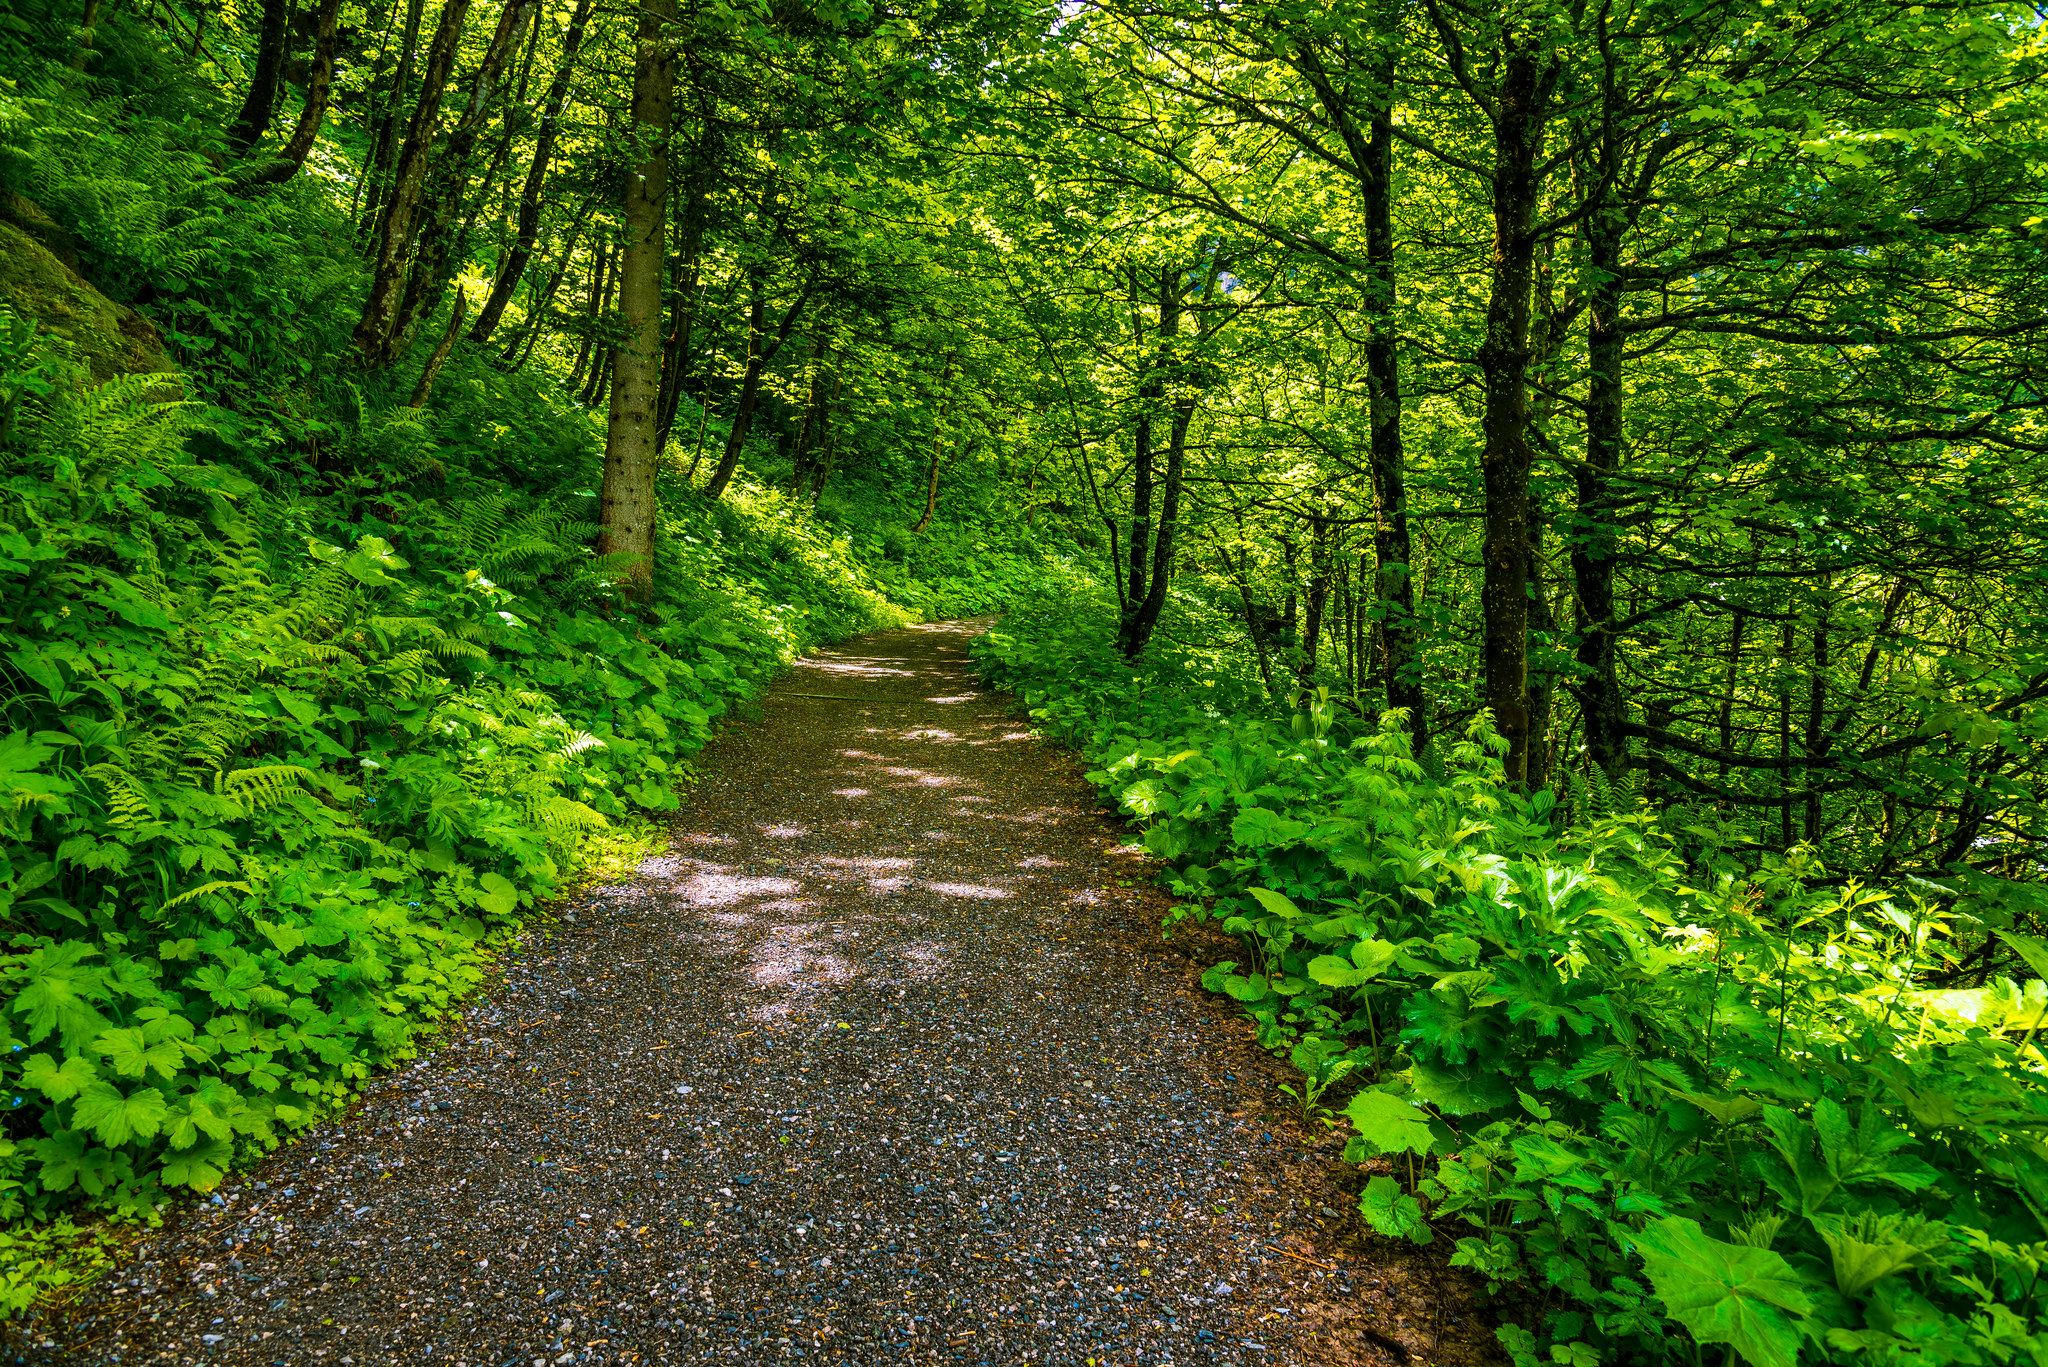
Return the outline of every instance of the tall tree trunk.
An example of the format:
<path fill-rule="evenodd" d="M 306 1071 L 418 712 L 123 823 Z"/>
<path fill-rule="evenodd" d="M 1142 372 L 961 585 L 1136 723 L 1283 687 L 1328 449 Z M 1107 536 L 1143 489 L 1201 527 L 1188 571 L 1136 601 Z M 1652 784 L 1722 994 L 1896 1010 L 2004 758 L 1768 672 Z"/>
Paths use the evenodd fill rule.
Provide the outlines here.
<path fill-rule="evenodd" d="M 584 386 L 586 371 L 597 346 L 598 325 L 607 296 L 608 281 L 607 276 L 611 255 L 609 247 L 598 243 L 593 248 L 588 297 L 585 314 L 585 325 L 576 357 L 565 387 L 573 392 Z"/>
<path fill-rule="evenodd" d="M 1548 786 L 1550 779 L 1550 734 L 1555 676 L 1547 672 L 1532 674 L 1529 691 L 1530 723 L 1530 740 L 1526 782 L 1531 791 Z M 1530 588 L 1530 623 L 1532 634 L 1541 638 L 1547 647 L 1555 638 L 1556 624 L 1544 575 L 1541 551 L 1544 522 L 1541 509 L 1531 500 L 1532 517 L 1529 533 L 1528 581 Z"/>
<path fill-rule="evenodd" d="M 1727 664 L 1717 718 L 1720 750 L 1724 756 L 1733 754 L 1733 708 L 1739 680 L 1748 615 L 1738 610 L 1733 616 L 1727 653 Z M 1719 781 L 1725 786 L 1728 776 L 1728 764 L 1724 758 L 1719 769 Z"/>
<path fill-rule="evenodd" d="M 1495 232 L 1485 339 L 1479 354 L 1485 389 L 1481 466 L 1486 497 L 1482 590 L 1485 696 L 1499 734 L 1507 743 L 1504 778 L 1516 787 L 1527 783 L 1530 743 L 1528 684 L 1529 477 L 1532 463 L 1529 392 L 1531 309 L 1536 264 L 1535 217 L 1540 191 L 1539 163 L 1543 147 L 1548 87 L 1539 53 L 1543 38 L 1534 27 L 1508 27 L 1502 38 L 1502 71 L 1495 98 L 1492 203 Z"/>
<path fill-rule="evenodd" d="M 591 331 L 588 354 L 590 360 L 587 378 L 580 384 L 577 401 L 584 407 L 591 407 L 611 362 L 612 344 L 607 338 L 611 330 L 607 326 L 613 313 L 612 296 L 619 274 L 619 268 L 615 263 L 610 269 L 595 303 L 589 322 Z M 618 254 L 607 252 L 606 261 L 613 261 Z M 572 376 L 572 388 L 576 382 Z"/>
<path fill-rule="evenodd" d="M 535 137 L 535 149 L 521 193 L 514 241 L 494 280 L 492 290 L 478 314 L 469 339 L 480 345 L 488 342 L 518 286 L 538 240 L 542 198 L 560 121 L 592 6 L 592 0 L 577 0 L 564 39 L 559 63 L 546 95 L 542 116 Z"/>
<path fill-rule="evenodd" d="M 1181 294 L 1179 271 L 1162 267 L 1154 296 L 1159 313 L 1152 351 L 1146 363 L 1146 376 L 1138 390 L 1138 407 L 1133 436 L 1133 497 L 1129 528 L 1128 567 L 1122 591 L 1118 646 L 1125 659 L 1135 659 L 1142 649 L 1150 629 L 1140 622 L 1150 591 L 1149 573 L 1154 555 L 1152 520 L 1155 478 L 1152 422 L 1163 394 L 1173 336 L 1177 335 Z M 1144 298 L 1137 272 L 1133 266 L 1130 292 L 1132 309 L 1131 333 L 1134 351 L 1144 348 L 1144 325 L 1138 308 Z"/>
<path fill-rule="evenodd" d="M 436 306 L 446 284 L 451 262 L 462 258 L 463 244 L 453 225 L 464 206 L 477 145 L 487 125 L 488 116 L 503 85 L 506 68 L 539 6 L 539 0 L 504 0 L 493 36 L 469 81 L 465 104 L 435 157 L 426 188 L 419 194 L 413 222 L 413 247 L 403 289 L 381 345 L 381 363 L 388 366 L 408 351 L 423 317 Z M 488 199 L 488 178 L 482 189 L 482 197 Z"/>
<path fill-rule="evenodd" d="M 818 444 L 820 413 L 823 383 L 822 359 L 825 349 L 824 333 L 822 329 L 813 334 L 811 354 L 806 369 L 808 374 L 805 405 L 798 431 L 792 464 L 791 487 L 792 496 L 800 496 L 808 486 L 812 470 L 812 453 Z"/>
<path fill-rule="evenodd" d="M 664 448 L 673 427 L 681 396 L 697 370 L 693 349 L 694 335 L 707 288 L 702 272 L 702 243 L 709 212 L 709 190 L 720 147 L 717 123 L 709 109 L 698 110 L 697 135 L 683 170 L 679 211 L 677 215 L 676 285 L 672 296 L 670 332 L 665 346 L 663 381 L 658 423 L 658 438 Z M 702 80 L 693 74 L 688 86 L 701 92 Z"/>
<path fill-rule="evenodd" d="M 264 0 L 256 64 L 245 100 L 229 130 L 227 140 L 231 151 L 242 153 L 255 146 L 267 129 L 275 111 L 288 46 L 291 0 Z"/>
<path fill-rule="evenodd" d="M 1782 848 L 1788 850 L 1793 846 L 1792 790 L 1793 772 L 1790 764 L 1793 708 L 1792 680 L 1797 670 L 1795 660 L 1796 638 L 1796 618 L 1788 602 L 1786 620 L 1782 623 L 1780 645 L 1779 713 L 1780 813 L 1780 839 Z"/>
<path fill-rule="evenodd" d="M 316 16 L 317 36 L 300 117 L 292 133 L 276 159 L 252 179 L 255 184 L 276 184 L 289 180 L 303 167 L 316 141 L 331 99 L 338 32 L 338 19 L 343 0 L 323 0 Z"/>
<path fill-rule="evenodd" d="M 405 136 L 383 212 L 374 258 L 372 281 L 353 337 L 358 363 L 367 369 L 382 369 L 391 362 L 389 348 L 394 336 L 429 159 L 428 153 L 472 0 L 446 0 L 422 75 L 422 87 Z"/>
<path fill-rule="evenodd" d="M 1157 627 L 1173 575 L 1179 512 L 1184 480 L 1186 441 L 1198 400 L 1193 394 L 1178 395 L 1173 404 L 1164 477 L 1161 485 L 1158 525 L 1154 541 L 1149 587 L 1133 619 L 1131 634 L 1133 656 L 1144 650 Z"/>
<path fill-rule="evenodd" d="M 1395 236 L 1393 225 L 1393 120 L 1394 44 L 1390 39 L 1374 74 L 1374 103 L 1364 158 L 1370 330 L 1365 343 L 1370 439 L 1369 458 L 1377 505 L 1374 536 L 1375 592 L 1379 606 L 1386 706 L 1407 711 L 1411 753 L 1419 758 L 1427 746 L 1429 731 L 1410 567 L 1413 550 L 1406 509 L 1405 466 L 1397 327 Z"/>
<path fill-rule="evenodd" d="M 635 557 L 622 582 L 628 596 L 642 604 L 651 599 L 656 476 L 660 451 L 656 441 L 662 353 L 662 295 L 671 120 L 676 46 L 675 0 L 641 0 L 636 46 L 632 117 L 638 167 L 628 180 L 623 210 L 625 238 L 620 274 L 620 301 L 626 338 L 615 351 L 601 502 L 599 553 Z"/>
<path fill-rule="evenodd" d="M 1587 758 L 1612 785 L 1620 782 L 1627 766 L 1626 703 L 1621 691 L 1616 662 L 1614 580 L 1618 547 L 1609 480 L 1624 462 L 1623 344 L 1620 271 L 1627 216 L 1614 198 L 1619 169 L 1623 93 L 1617 82 L 1610 53 L 1603 85 L 1598 159 L 1585 226 L 1588 262 L 1586 291 L 1588 373 L 1585 424 L 1586 458 L 1574 472 L 1576 503 L 1568 534 L 1574 586 L 1576 696 L 1580 706 Z"/>
<path fill-rule="evenodd" d="M 407 406 L 417 409 L 425 406 L 457 338 L 467 308 L 466 291 L 458 287 L 448 323 L 439 342 L 429 356 Z"/>
<path fill-rule="evenodd" d="M 840 375 L 835 364 L 832 368 L 830 381 L 820 412 L 820 421 L 824 424 L 825 440 L 823 455 L 816 467 L 808 497 L 809 506 L 816 507 L 834 467 L 839 434 L 838 425 L 833 416 L 840 393 Z"/>
<path fill-rule="evenodd" d="M 1316 515 L 1311 518 L 1310 571 L 1305 587 L 1304 617 L 1302 638 L 1303 652 L 1297 668 L 1297 681 L 1304 690 L 1312 687 L 1317 670 L 1321 639 L 1331 580 L 1331 558 L 1327 517 Z"/>
<path fill-rule="evenodd" d="M 746 359 L 739 392 L 725 445 L 720 460 L 704 490 L 706 500 L 715 501 L 720 498 L 735 473 L 758 400 L 760 379 L 767 353 L 766 322 L 767 266 L 758 263 L 747 270 L 749 301 L 747 318 Z M 767 200 L 764 196 L 764 220 Z"/>
<path fill-rule="evenodd" d="M 507 344 L 499 362 L 507 369 L 523 365 L 541 328 L 541 324 L 567 276 L 570 263 L 587 219 L 596 201 L 596 195 L 587 196 L 572 220 L 554 269 L 541 289 L 533 294 L 526 317 Z"/>
<path fill-rule="evenodd" d="M 1808 760 L 1818 762 L 1825 756 L 1829 741 L 1825 730 L 1830 661 L 1830 604 L 1828 580 L 1823 575 L 1812 635 L 1812 659 L 1804 740 L 1804 754 Z M 1819 771 L 1816 766 L 1807 773 L 1807 791 L 1804 802 L 1803 839 L 1809 843 L 1817 843 L 1821 835 L 1822 802 L 1819 791 Z"/>
<path fill-rule="evenodd" d="M 83 72 L 95 47 L 97 26 L 101 21 L 101 0 L 85 0 L 78 29 L 75 48 L 69 62 L 70 69 L 75 72 Z"/>
<path fill-rule="evenodd" d="M 369 188 L 358 230 L 358 241 L 368 245 L 385 211 L 406 120 L 404 114 L 407 90 L 412 79 L 424 0 L 408 0 L 398 62 L 382 107 L 363 174 Z"/>
<path fill-rule="evenodd" d="M 922 534 L 927 530 L 936 510 L 941 462 L 943 451 L 944 425 L 951 397 L 950 386 L 952 367 L 950 360 L 945 368 L 941 383 L 942 389 L 938 410 L 935 414 L 927 478 L 926 500 L 922 515 L 911 531 L 915 534 Z"/>

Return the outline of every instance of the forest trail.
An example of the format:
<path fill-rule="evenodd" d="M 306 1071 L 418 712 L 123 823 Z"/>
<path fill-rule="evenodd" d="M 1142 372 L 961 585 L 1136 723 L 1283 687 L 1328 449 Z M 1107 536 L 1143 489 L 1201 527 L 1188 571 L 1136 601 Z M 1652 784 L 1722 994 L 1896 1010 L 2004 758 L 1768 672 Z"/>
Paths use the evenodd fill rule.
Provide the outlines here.
<path fill-rule="evenodd" d="M 1355 1227 L 1323 1183 L 1330 1154 L 1258 1119 L 1273 1099 L 1266 1064 L 1231 1013 L 1193 988 L 1185 960 L 1158 952 L 1158 896 L 1066 755 L 1032 739 L 1006 699 L 980 691 L 964 646 L 979 623 L 942 623 L 868 637 L 805 660 L 767 697 L 760 722 L 736 726 L 702 756 L 703 781 L 677 821 L 674 848 L 633 882 L 592 891 L 513 957 L 440 1048 L 368 1089 L 361 1104 L 169 1222 L 68 1314 L 35 1325 L 29 1355 L 76 1363 L 360 1364 L 781 1363 L 1133 1364 L 1442 1362 L 1433 1339 L 1459 1336 L 1403 1269 L 1355 1261 L 1316 1226 Z"/>

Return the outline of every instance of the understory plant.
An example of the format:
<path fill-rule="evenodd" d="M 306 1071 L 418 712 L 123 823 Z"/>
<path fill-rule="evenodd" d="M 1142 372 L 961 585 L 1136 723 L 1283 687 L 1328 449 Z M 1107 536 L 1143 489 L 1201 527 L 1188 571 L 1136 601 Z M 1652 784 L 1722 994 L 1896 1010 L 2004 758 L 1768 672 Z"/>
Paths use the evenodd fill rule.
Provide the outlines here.
<path fill-rule="evenodd" d="M 1178 916 L 1214 917 L 1245 949 L 1208 970 L 1204 984 L 1241 1002 L 1268 1047 L 1297 1054 L 1303 1108 L 1337 1056 L 1357 1065 L 1346 1158 L 1373 1166 L 1359 1212 L 1382 1235 L 1450 1242 L 1449 1259 L 1522 1308 L 1498 1336 L 1517 1364 L 2047 1364 L 2048 1076 L 2037 1040 L 2048 1004 L 2048 942 L 2028 932 L 2040 909 L 2033 888 L 1987 881 L 1895 890 L 1830 879 L 1809 849 L 1744 867 L 1638 805 L 1584 802 L 1568 821 L 1549 792 L 1511 791 L 1483 714 L 1439 754 L 1411 755 L 1404 717 L 1344 718 L 1308 699 L 1291 712 L 1226 711 L 1205 702 L 1219 684 L 1157 692 L 1173 665 L 1126 666 L 1101 654 L 1070 678 L 1047 669 L 1081 634 L 1050 619 L 1014 618 L 983 647 L 989 677 L 1034 699 L 1034 716 L 1084 747 L 1105 797 L 1142 823 L 1146 846 L 1169 863 Z M 2034 972 L 1956 988 L 1923 985 L 1994 938 Z"/>
<path fill-rule="evenodd" d="M 632 812 L 674 809 L 690 777 L 689 760 L 737 697 L 816 640 L 904 620 L 847 559 L 745 507 L 672 522 L 654 611 L 623 611 L 581 516 L 587 496 L 543 499 L 441 460 L 433 475 L 408 479 L 422 449 L 446 457 L 452 443 L 366 421 L 350 434 L 358 470 L 326 485 L 258 484 L 197 405 L 164 400 L 160 376 L 132 376 L 85 388 L 61 351 L 18 329 L 0 371 L 9 417 L 0 447 L 0 911 L 7 938 L 0 960 L 0 1219 L 42 1219 L 72 1204 L 146 1214 L 174 1188 L 209 1189 L 238 1157 L 274 1144 L 379 1066 L 414 1049 L 418 1033 L 480 981 L 490 938 L 560 886 L 585 837 Z"/>

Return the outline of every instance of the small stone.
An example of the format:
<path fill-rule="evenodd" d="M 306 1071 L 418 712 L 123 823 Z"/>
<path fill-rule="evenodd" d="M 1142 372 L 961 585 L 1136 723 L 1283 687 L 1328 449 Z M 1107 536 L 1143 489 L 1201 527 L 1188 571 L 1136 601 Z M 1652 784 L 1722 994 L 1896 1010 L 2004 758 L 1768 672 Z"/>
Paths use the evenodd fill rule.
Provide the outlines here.
<path fill-rule="evenodd" d="M 1228 1296 L 1233 1294 L 1233 1288 L 1227 1283 L 1218 1281 L 1213 1288 L 1212 1294 L 1216 1296 Z"/>

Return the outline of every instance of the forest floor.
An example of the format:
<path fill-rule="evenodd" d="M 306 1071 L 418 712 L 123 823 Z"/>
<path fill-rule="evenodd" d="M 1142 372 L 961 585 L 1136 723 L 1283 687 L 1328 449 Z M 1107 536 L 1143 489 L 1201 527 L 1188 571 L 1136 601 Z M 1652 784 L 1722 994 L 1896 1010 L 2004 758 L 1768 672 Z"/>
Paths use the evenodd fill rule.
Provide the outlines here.
<path fill-rule="evenodd" d="M 1071 756 L 1033 738 L 1007 698 L 980 691 L 964 646 L 980 623 L 943 623 L 866 637 L 805 660 L 701 758 L 702 783 L 676 821 L 673 848 L 632 882 L 590 890 L 513 955 L 437 1048 L 366 1090 L 359 1104 L 149 1233 L 129 1261 L 63 1310 L 14 1326 L 17 1353 L 66 1363 L 367 1364 L 771 1363 L 1043 1365 L 1470 1363 L 1498 1356 L 1461 1288 L 1415 1251 L 1362 1235 L 1335 1145 L 1282 1123 L 1273 1084 L 1285 1075 L 1227 1003 L 1201 992 L 1191 948 L 1162 943 L 1154 868 L 1094 801 Z"/>

